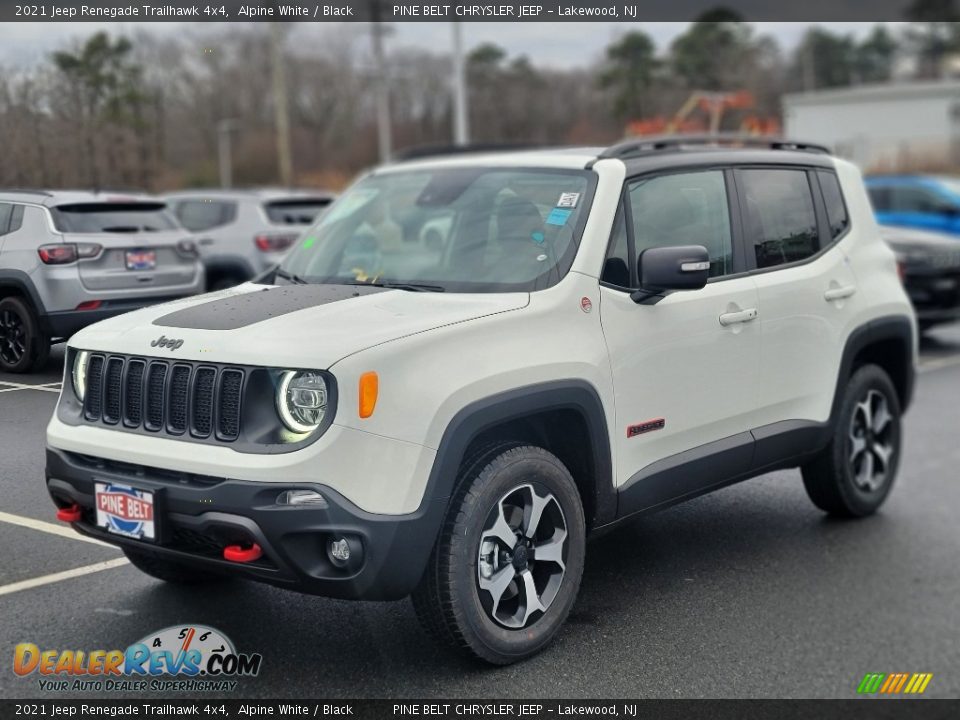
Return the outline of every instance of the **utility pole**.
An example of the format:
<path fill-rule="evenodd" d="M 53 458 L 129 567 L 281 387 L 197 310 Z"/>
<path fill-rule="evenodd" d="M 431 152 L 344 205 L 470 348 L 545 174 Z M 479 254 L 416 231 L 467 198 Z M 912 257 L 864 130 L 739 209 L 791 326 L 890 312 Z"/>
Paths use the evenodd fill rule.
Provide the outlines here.
<path fill-rule="evenodd" d="M 460 146 L 469 144 L 469 127 L 467 93 L 462 37 L 462 23 L 453 21 L 452 25 L 453 35 L 453 83 L 454 105 L 454 144 Z"/>
<path fill-rule="evenodd" d="M 231 134 L 237 129 L 237 121 L 233 119 L 224 119 L 219 121 L 217 128 L 218 134 L 219 168 L 220 184 L 222 188 L 228 188 L 232 187 L 232 161 Z"/>
<path fill-rule="evenodd" d="M 278 165 L 281 186 L 288 187 L 293 186 L 292 159 L 290 141 L 289 114 L 286 79 L 284 49 L 285 43 L 285 31 L 280 23 L 271 23 L 272 86 Z"/>
<path fill-rule="evenodd" d="M 380 19 L 382 15 L 381 0 L 371 0 L 371 33 L 374 62 L 376 103 L 378 138 L 380 161 L 385 162 L 389 161 L 392 155 L 392 138 L 389 93 L 385 55 L 383 42 L 390 29 Z"/>

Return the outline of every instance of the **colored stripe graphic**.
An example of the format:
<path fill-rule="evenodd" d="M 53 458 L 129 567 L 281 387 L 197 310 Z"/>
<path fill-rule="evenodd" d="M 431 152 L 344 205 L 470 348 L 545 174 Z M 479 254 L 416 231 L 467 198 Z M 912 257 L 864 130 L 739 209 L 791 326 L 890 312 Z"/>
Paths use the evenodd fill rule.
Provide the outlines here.
<path fill-rule="evenodd" d="M 933 677 L 932 673 L 866 673 L 857 688 L 857 694 L 873 694 L 877 693 L 890 695 L 895 694 L 923 694 Z"/>

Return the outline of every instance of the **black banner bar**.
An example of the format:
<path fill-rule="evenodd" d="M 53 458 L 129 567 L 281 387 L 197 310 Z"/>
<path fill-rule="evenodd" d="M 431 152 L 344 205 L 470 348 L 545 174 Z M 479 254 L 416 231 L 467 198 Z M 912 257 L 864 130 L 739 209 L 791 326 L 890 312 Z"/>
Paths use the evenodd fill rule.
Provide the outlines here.
<path fill-rule="evenodd" d="M 379 19 L 388 22 L 594 22 L 691 21 L 705 11 L 719 6 L 739 13 L 746 21 L 905 21 L 917 0 L 808 0 L 804 2 L 779 2 L 768 0 L 681 0 L 494 0 L 415 2 L 408 0 L 236 0 L 43 0 L 31 3 L 18 0 L 0 0 L 0 22 L 101 22 L 114 20 L 125 22 L 364 22 L 376 17 L 375 6 L 379 2 Z M 924 21 L 950 21 L 958 19 L 956 0 L 935 3 L 925 11 Z"/>
<path fill-rule="evenodd" d="M 197 718 L 383 718 L 403 720 L 441 719 L 526 720 L 569 720 L 583 717 L 665 720 L 757 720 L 769 718 L 779 720 L 873 720 L 877 718 L 892 720 L 937 720 L 960 717 L 960 700 L 896 699 L 863 698 L 848 700 L 522 700 L 234 700 L 162 700 L 146 702 L 141 700 L 0 700 L 0 717 L 9 718 Z"/>

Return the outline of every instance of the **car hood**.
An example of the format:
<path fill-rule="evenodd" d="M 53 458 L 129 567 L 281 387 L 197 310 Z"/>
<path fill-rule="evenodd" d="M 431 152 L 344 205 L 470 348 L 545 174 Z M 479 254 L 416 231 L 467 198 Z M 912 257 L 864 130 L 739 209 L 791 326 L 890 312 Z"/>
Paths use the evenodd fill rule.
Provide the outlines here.
<path fill-rule="evenodd" d="M 310 285 L 266 286 L 249 283 L 233 289 L 166 303 L 105 320 L 75 334 L 69 345 L 88 350 L 209 362 L 282 367 L 328 368 L 342 358 L 375 345 L 449 325 L 526 307 L 529 301 L 529 293 L 471 294 L 416 292 L 361 286 Z"/>

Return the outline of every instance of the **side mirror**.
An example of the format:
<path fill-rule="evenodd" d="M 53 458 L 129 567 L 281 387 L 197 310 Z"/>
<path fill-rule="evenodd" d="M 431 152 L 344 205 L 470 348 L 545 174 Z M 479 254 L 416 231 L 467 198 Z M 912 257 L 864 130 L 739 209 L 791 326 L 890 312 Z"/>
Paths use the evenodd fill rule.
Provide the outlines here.
<path fill-rule="evenodd" d="M 710 261 L 708 252 L 704 246 L 692 245 L 690 246 L 669 246 L 649 248 L 640 253 L 638 263 L 640 289 L 630 296 L 636 303 L 653 304 L 671 291 L 701 289 L 706 285 L 710 271 Z"/>

